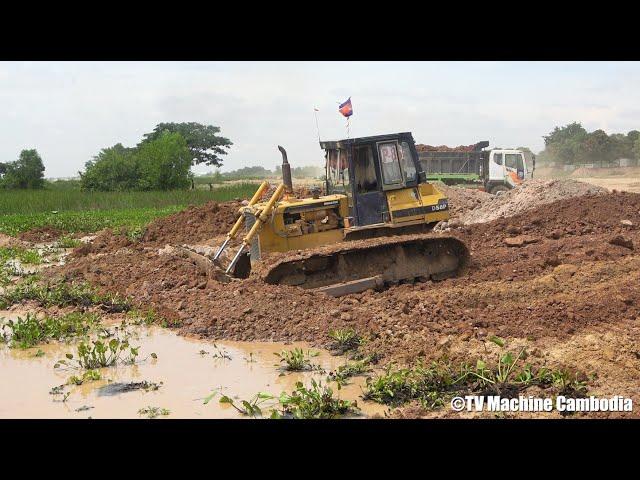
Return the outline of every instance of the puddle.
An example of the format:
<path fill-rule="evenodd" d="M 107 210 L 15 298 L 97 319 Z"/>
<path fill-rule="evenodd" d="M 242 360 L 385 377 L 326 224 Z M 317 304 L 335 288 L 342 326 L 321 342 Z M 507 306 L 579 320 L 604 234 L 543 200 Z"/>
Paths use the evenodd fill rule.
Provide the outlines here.
<path fill-rule="evenodd" d="M 155 352 L 158 359 L 150 358 L 134 366 L 121 366 L 101 369 L 102 380 L 64 388 L 70 394 L 66 402 L 53 401 L 62 397 L 48 394 L 51 388 L 66 383 L 68 378 L 78 372 L 54 370 L 53 365 L 67 353 L 75 352 L 75 345 L 55 342 L 25 350 L 11 349 L 0 343 L 0 382 L 2 389 L 0 400 L 0 418 L 140 418 L 137 411 L 148 406 L 168 409 L 171 414 L 167 418 L 243 418 L 233 407 L 218 403 L 221 395 L 247 400 L 261 390 L 278 396 L 283 390 L 290 393 L 298 380 L 308 384 L 313 377 L 325 383 L 328 372 L 345 363 L 345 358 L 335 356 L 302 343 L 234 342 L 212 342 L 182 337 L 167 329 L 153 326 L 149 327 L 132 327 L 136 334 L 129 340 L 132 346 L 140 346 L 140 360 Z M 326 372 L 293 372 L 282 375 L 277 366 L 278 358 L 273 354 L 294 347 L 319 351 L 321 355 L 312 358 L 312 362 L 321 366 Z M 336 396 L 343 399 L 356 400 L 364 416 L 383 415 L 387 407 L 360 399 L 364 377 L 351 378 L 352 383 L 338 390 L 334 382 L 330 384 Z M 131 382 L 144 382 L 163 383 L 158 390 L 126 387 Z M 215 390 L 220 393 L 205 406 L 202 400 Z M 0 318 L 16 318 L 17 312 L 0 312 Z M 44 352 L 44 356 L 35 356 L 39 349 Z M 213 358 L 216 354 L 224 358 Z"/>

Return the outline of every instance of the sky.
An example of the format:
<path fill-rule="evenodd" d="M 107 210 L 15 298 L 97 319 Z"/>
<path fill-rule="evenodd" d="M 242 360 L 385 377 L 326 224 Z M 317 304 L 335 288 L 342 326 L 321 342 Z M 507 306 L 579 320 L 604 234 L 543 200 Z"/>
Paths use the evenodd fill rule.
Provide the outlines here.
<path fill-rule="evenodd" d="M 610 133 L 640 129 L 640 62 L 242 62 L 0 62 L 0 162 L 15 161 L 22 149 L 36 148 L 43 159 L 48 179 L 75 176 L 100 149 L 119 143 L 132 147 L 158 123 L 192 121 L 221 127 L 221 134 L 235 143 L 224 160 L 222 172 L 259 164 L 271 170 L 282 161 L 276 145 L 285 146 L 292 166 L 323 165 L 323 153 L 319 148 L 314 106 L 317 110 L 320 137 L 324 140 L 347 138 L 346 119 L 338 113 L 338 104 L 351 96 L 354 111 L 350 124 L 350 137 L 410 131 L 417 143 L 454 146 L 488 140 L 493 147 L 528 147 L 537 152 L 544 148 L 543 137 L 555 127 L 579 120 L 589 131 L 601 128 Z M 194 171 L 201 174 L 213 168 L 199 165 Z"/>

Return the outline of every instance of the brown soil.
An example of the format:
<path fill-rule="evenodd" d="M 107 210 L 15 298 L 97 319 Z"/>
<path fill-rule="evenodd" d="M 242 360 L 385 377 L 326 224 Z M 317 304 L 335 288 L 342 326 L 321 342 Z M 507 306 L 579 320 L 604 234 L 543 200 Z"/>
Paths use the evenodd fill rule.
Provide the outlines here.
<path fill-rule="evenodd" d="M 51 227 L 46 226 L 44 227 L 39 227 L 19 234 L 18 237 L 22 240 L 33 243 L 41 243 L 48 242 L 59 239 L 63 234 L 61 230 Z"/>
<path fill-rule="evenodd" d="M 574 368 L 598 375 L 590 385 L 592 395 L 627 395 L 640 402 L 640 288 L 640 257 L 636 254 L 640 244 L 640 194 L 620 193 L 577 195 L 534 207 L 514 216 L 459 227 L 443 233 L 462 239 L 471 251 L 471 264 L 461 277 L 444 281 L 397 285 L 382 292 L 369 291 L 336 299 L 294 287 L 266 285 L 256 273 L 248 279 L 222 283 L 210 277 L 188 257 L 174 254 L 165 244 L 217 243 L 234 221 L 238 204 L 209 204 L 162 219 L 150 227 L 141 242 L 130 242 L 101 234 L 90 249 L 50 273 L 71 279 L 86 280 L 107 291 L 130 295 L 142 305 L 155 307 L 161 315 L 179 325 L 181 333 L 220 339 L 253 340 L 301 340 L 327 345 L 329 330 L 350 325 L 370 338 L 364 350 L 381 354 L 383 363 L 391 361 L 410 363 L 421 357 L 433 359 L 446 354 L 453 359 L 472 361 L 485 354 L 485 340 L 493 334 L 507 339 L 508 345 L 527 345 L 536 363 Z M 458 200 L 458 216 L 482 207 L 489 201 L 478 196 L 468 201 Z M 574 188 L 561 184 L 547 185 L 547 196 L 557 195 L 556 189 Z M 274 253 L 264 263 L 276 264 L 283 256 Z M 418 409 L 407 409 L 405 414 L 416 417 L 426 413 Z M 452 416 L 452 412 L 445 408 L 428 416 Z M 477 195 L 458 192 L 461 199 Z"/>

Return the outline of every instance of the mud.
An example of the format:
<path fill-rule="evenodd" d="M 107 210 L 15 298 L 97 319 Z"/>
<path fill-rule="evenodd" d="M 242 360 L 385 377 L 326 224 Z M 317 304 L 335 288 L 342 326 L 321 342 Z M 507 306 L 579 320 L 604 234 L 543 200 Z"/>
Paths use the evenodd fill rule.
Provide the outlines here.
<path fill-rule="evenodd" d="M 134 365 L 117 366 L 99 369 L 101 380 L 64 387 L 63 392 L 70 396 L 62 403 L 63 395 L 52 395 L 48 393 L 53 387 L 65 384 L 70 376 L 79 373 L 53 368 L 55 362 L 74 350 L 74 345 L 55 342 L 26 350 L 12 349 L 0 344 L 0 380 L 3 386 L 3 394 L 0 398 L 0 418 L 140 418 L 138 410 L 150 406 L 169 409 L 170 415 L 157 418 L 243 418 L 232 407 L 219 403 L 220 396 L 226 395 L 237 400 L 248 400 L 261 391 L 278 396 L 283 391 L 289 393 L 294 390 L 297 380 L 308 384 L 312 378 L 326 383 L 327 373 L 343 364 L 345 359 L 323 351 L 311 361 L 321 367 L 318 371 L 281 373 L 277 366 L 276 352 L 297 347 L 308 351 L 309 346 L 303 343 L 285 344 L 281 343 L 229 342 L 216 343 L 178 336 L 174 332 L 158 327 L 138 327 L 130 344 L 140 347 L 140 358 L 148 357 L 152 351 L 158 355 L 156 359 L 149 358 Z M 352 383 L 335 392 L 337 397 L 356 401 L 362 412 L 362 417 L 385 414 L 385 407 L 358 398 L 366 377 L 354 377 Z M 219 392 L 207 404 L 203 401 L 214 391 Z M 0 312 L 0 317 L 15 317 L 16 313 Z M 214 354 L 224 352 L 226 358 L 215 358 Z M 149 389 L 149 383 L 157 384 Z"/>
<path fill-rule="evenodd" d="M 352 326 L 368 338 L 362 351 L 381 355 L 383 365 L 389 362 L 411 363 L 419 358 L 434 359 L 444 355 L 463 361 L 473 361 L 485 351 L 487 337 L 494 335 L 505 338 L 510 345 L 525 343 L 531 351 L 540 352 L 532 359 L 550 366 L 579 365 L 598 377 L 592 386 L 594 394 L 631 396 L 637 404 L 640 366 L 639 326 L 640 322 L 640 258 L 636 255 L 640 244 L 640 194 L 612 193 L 573 181 L 537 182 L 489 200 L 480 193 L 458 192 L 456 217 L 470 221 L 451 221 L 452 228 L 440 234 L 455 236 L 467 244 L 472 258 L 464 274 L 454 279 L 401 284 L 380 292 L 369 291 L 335 299 L 296 287 L 265 285 L 257 271 L 250 278 L 225 284 L 208 277 L 191 259 L 161 252 L 164 243 L 217 244 L 235 218 L 230 214 L 224 227 L 207 226 L 192 237 L 189 230 L 172 231 L 168 221 L 150 227 L 157 234 L 126 244 L 115 241 L 50 271 L 51 276 L 74 280 L 86 280 L 103 290 L 129 295 L 142 305 L 152 307 L 178 328 L 179 333 L 203 338 L 254 341 L 306 341 L 315 346 L 328 346 L 330 329 Z M 295 258 L 304 252 L 269 255 L 261 267 L 267 269 L 286 258 Z M 447 409 L 433 412 L 407 409 L 406 416 L 452 416 Z M 181 225 L 189 225 L 189 214 L 196 218 L 213 214 L 194 210 L 180 217 Z M 324 248 L 330 250 L 348 247 L 339 245 Z M 383 238 L 362 242 L 385 242 Z"/>

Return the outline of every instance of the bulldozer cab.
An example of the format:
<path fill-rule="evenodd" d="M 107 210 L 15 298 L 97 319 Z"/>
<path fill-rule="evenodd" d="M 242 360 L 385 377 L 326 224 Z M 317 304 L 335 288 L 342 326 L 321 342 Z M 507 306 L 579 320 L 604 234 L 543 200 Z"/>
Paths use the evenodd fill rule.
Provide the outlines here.
<path fill-rule="evenodd" d="M 385 192 L 392 190 L 415 187 L 427 180 L 419 163 L 414 141 L 410 132 L 357 138 L 335 141 L 320 142 L 320 146 L 325 150 L 326 170 L 326 194 L 345 194 L 348 198 L 349 210 L 355 226 L 362 226 L 389 222 L 389 208 Z"/>

